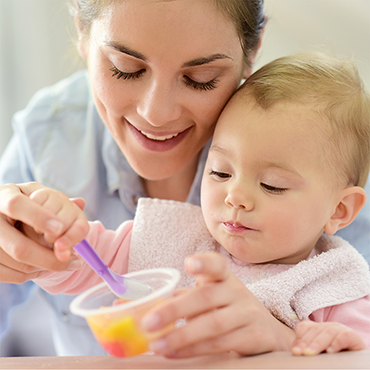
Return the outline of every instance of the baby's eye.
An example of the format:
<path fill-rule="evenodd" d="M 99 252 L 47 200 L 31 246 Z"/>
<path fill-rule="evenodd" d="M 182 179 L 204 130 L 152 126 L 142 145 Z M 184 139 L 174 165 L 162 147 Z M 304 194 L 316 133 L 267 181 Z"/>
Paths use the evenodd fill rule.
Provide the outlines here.
<path fill-rule="evenodd" d="M 260 184 L 263 189 L 270 193 L 280 194 L 285 192 L 289 189 L 285 188 L 281 188 L 273 186 L 263 183 Z"/>
<path fill-rule="evenodd" d="M 231 177 L 231 175 L 227 173 L 222 172 L 218 171 L 212 170 L 210 171 L 210 175 L 218 179 L 227 179 Z"/>

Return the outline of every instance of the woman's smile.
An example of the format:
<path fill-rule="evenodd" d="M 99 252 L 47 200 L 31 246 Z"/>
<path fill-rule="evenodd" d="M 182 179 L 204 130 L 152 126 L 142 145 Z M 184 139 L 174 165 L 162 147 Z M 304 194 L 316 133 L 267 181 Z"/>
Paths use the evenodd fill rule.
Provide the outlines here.
<path fill-rule="evenodd" d="M 162 152 L 170 150 L 177 146 L 187 135 L 192 127 L 190 127 L 181 132 L 170 133 L 166 132 L 155 134 L 146 132 L 135 127 L 129 121 L 125 120 L 129 127 L 130 131 L 139 144 L 144 148 L 148 150 L 153 151 Z"/>

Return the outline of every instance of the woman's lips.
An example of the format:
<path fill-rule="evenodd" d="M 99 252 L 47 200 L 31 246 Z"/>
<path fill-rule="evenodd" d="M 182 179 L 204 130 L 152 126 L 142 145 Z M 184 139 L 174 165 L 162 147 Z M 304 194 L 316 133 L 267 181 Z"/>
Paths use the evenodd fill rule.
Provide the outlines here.
<path fill-rule="evenodd" d="M 152 151 L 163 152 L 171 149 L 178 145 L 185 137 L 188 133 L 190 131 L 191 127 L 179 133 L 164 135 L 157 136 L 150 133 L 147 133 L 139 130 L 127 121 L 126 122 L 133 135 L 140 144 L 146 149 Z"/>

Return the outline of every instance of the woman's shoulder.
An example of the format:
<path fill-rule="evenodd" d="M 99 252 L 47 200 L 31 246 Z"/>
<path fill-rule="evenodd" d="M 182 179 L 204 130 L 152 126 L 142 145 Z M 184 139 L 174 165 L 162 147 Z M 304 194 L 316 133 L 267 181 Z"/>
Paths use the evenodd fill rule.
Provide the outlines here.
<path fill-rule="evenodd" d="M 94 175 L 94 163 L 101 150 L 101 143 L 103 135 L 104 126 L 97 112 L 92 99 L 89 84 L 87 71 L 80 71 L 52 86 L 43 89 L 36 93 L 26 108 L 15 115 L 13 122 L 14 132 L 18 139 L 23 156 L 35 180 L 43 183 L 48 186 L 65 189 L 70 186 L 71 178 L 78 179 L 82 177 L 91 180 Z"/>
<path fill-rule="evenodd" d="M 81 70 L 51 86 L 43 88 L 34 95 L 24 110 L 17 112 L 14 118 L 14 125 L 26 125 L 35 122 L 41 123 L 43 121 L 55 120 L 66 114 L 72 115 L 85 110 L 91 99 L 91 95 L 90 90 L 87 72 L 86 70 Z"/>

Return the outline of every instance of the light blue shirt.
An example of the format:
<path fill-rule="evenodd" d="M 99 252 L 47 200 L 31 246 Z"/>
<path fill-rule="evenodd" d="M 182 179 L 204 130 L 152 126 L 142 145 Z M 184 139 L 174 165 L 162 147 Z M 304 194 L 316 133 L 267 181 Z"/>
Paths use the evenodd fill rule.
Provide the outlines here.
<path fill-rule="evenodd" d="M 87 72 L 81 71 L 51 87 L 40 90 L 33 98 L 25 109 L 14 116 L 13 126 L 14 134 L 0 162 L 0 184 L 37 181 L 47 186 L 61 191 L 71 197 L 83 197 L 86 201 L 85 215 L 91 220 L 100 220 L 108 229 L 116 229 L 123 221 L 134 218 L 137 199 L 146 195 L 139 177 L 132 169 L 98 115 L 91 96 Z M 93 337 L 84 319 L 70 314 L 68 307 L 70 302 L 74 297 L 63 295 L 52 296 L 45 293 L 46 299 L 51 303 L 55 313 L 53 324 L 53 337 L 57 355 L 89 355 L 106 354 Z M 337 233 L 349 241 L 370 261 L 370 207 L 368 202 L 352 225 Z M 26 283 L 21 286 L 6 284 L 0 284 L 0 316 L 1 329 L 3 333 L 7 330 L 8 314 L 12 308 L 28 299 L 34 283 Z M 187 202 L 200 205 L 200 183 L 209 146 L 209 142 L 201 154 L 196 175 Z M 367 184 L 367 193 L 370 194 L 370 184 Z"/>

